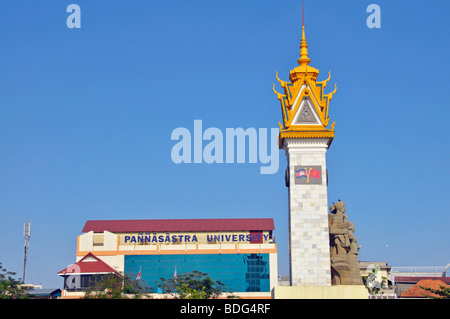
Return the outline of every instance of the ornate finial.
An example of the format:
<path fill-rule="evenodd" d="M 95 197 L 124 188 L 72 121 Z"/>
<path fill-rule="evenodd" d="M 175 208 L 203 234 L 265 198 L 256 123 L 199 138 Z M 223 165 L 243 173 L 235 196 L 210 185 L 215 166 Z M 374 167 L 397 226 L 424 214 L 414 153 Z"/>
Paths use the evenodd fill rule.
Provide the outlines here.
<path fill-rule="evenodd" d="M 304 0 L 302 0 L 302 25 L 304 28 Z"/>
<path fill-rule="evenodd" d="M 297 61 L 300 65 L 308 65 L 310 62 L 311 61 L 309 57 L 308 56 L 308 49 L 307 51 L 308 46 L 306 40 L 305 34 L 304 17 L 304 2 L 302 2 L 302 38 L 300 48 L 301 48 L 300 57 Z"/>
<path fill-rule="evenodd" d="M 308 45 L 306 40 L 305 29 L 304 4 L 302 4 L 302 34 L 300 48 L 300 56 L 297 61 L 299 65 L 289 72 L 289 82 L 282 81 L 276 71 L 276 78 L 284 90 L 283 94 L 276 91 L 274 85 L 273 90 L 281 104 L 281 109 L 283 120 L 280 124 L 279 147 L 282 148 L 284 144 L 283 139 L 312 138 L 327 138 L 330 146 L 334 138 L 334 121 L 331 128 L 327 128 L 330 120 L 329 114 L 329 104 L 336 91 L 336 85 L 333 92 L 324 95 L 324 90 L 331 77 L 331 73 L 328 74 L 328 78 L 321 82 L 317 82 L 319 70 L 309 65 L 311 61 L 308 55 Z M 314 115 L 314 123 L 318 118 L 320 123 L 312 125 L 312 122 L 303 120 L 304 111 L 301 104 L 306 100 L 308 100 L 310 115 Z"/>

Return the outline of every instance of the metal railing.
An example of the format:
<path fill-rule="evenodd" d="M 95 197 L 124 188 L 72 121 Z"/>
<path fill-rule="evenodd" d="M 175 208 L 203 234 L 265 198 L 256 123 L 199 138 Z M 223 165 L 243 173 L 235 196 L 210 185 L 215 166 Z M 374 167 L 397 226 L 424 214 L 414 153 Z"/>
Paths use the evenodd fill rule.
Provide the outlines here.
<path fill-rule="evenodd" d="M 441 276 L 445 276 L 445 274 L 447 267 L 439 266 L 407 266 L 401 267 L 393 266 L 391 269 L 390 273 L 393 274 L 393 273 L 400 274 L 404 273 L 417 274 L 429 274 L 430 276 L 434 276 L 438 275 Z"/>

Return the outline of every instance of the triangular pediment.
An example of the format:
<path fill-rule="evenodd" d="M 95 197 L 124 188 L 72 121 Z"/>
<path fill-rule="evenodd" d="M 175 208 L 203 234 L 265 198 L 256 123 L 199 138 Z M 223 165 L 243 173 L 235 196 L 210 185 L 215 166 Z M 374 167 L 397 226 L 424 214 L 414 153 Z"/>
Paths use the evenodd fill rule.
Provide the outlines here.
<path fill-rule="evenodd" d="M 310 99 L 311 98 L 305 97 L 304 97 L 301 102 L 291 124 L 292 125 L 322 125 L 322 124 L 313 104 Z"/>
<path fill-rule="evenodd" d="M 99 260 L 99 259 L 92 255 L 84 257 L 81 261 L 80 259 L 80 262 L 98 262 Z"/>
<path fill-rule="evenodd" d="M 73 274 L 93 274 L 98 273 L 96 274 L 114 273 L 119 274 L 117 271 L 105 262 L 90 252 L 77 262 L 58 272 L 58 275 L 64 276 L 68 273 Z"/>

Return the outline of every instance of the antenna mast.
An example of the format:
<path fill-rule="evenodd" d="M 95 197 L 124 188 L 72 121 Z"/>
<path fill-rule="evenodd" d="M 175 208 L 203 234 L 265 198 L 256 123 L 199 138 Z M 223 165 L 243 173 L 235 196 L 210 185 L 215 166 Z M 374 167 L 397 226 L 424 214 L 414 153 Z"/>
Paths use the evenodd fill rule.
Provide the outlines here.
<path fill-rule="evenodd" d="M 27 255 L 29 247 L 30 237 L 30 224 L 29 220 L 27 220 L 24 225 L 24 230 L 23 234 L 24 238 L 24 261 L 23 276 L 22 283 L 25 283 L 26 266 L 27 260 Z"/>

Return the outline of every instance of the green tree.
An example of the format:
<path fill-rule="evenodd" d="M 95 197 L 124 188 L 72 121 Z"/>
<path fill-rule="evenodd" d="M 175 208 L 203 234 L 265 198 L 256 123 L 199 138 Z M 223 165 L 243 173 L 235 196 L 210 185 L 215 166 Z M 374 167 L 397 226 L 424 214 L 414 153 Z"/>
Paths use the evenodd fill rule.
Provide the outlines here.
<path fill-rule="evenodd" d="M 373 269 L 372 267 L 371 273 L 367 276 L 362 276 L 363 283 L 366 287 L 369 293 L 369 294 L 374 296 L 379 294 L 383 294 L 381 291 L 383 286 L 385 285 L 387 278 L 385 277 L 381 277 L 382 281 L 380 283 L 377 279 L 377 277 L 379 270 L 379 266 L 375 265 Z"/>
<path fill-rule="evenodd" d="M 421 288 L 427 291 L 429 291 L 437 295 L 438 296 L 429 296 L 430 298 L 437 299 L 450 299 L 450 286 L 446 286 L 442 285 L 440 286 L 440 290 L 438 289 L 433 289 L 429 287 L 425 287 L 419 286 Z"/>
<path fill-rule="evenodd" d="M 104 275 L 85 291 L 84 299 L 134 299 L 149 298 L 148 289 L 145 288 L 139 280 L 134 280 L 130 277 L 126 275 L 122 276 L 115 274 L 110 274 Z"/>
<path fill-rule="evenodd" d="M 26 294 L 27 293 L 27 289 L 23 287 L 21 281 L 15 279 L 14 276 L 17 274 L 14 272 L 8 271 L 4 268 L 0 262 L 0 299 L 23 299 L 28 298 Z"/>
<path fill-rule="evenodd" d="M 208 274 L 196 270 L 190 273 L 184 273 L 169 279 L 161 278 L 158 287 L 160 287 L 163 293 L 167 294 L 176 299 L 215 299 L 224 294 L 229 298 L 236 298 L 235 296 L 228 292 L 225 286 L 222 282 L 211 279 Z"/>
<path fill-rule="evenodd" d="M 204 285 L 201 290 L 197 290 L 189 287 L 186 283 L 183 283 L 180 288 L 179 298 L 182 299 L 208 299 L 206 291 L 205 292 L 206 287 Z"/>

